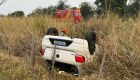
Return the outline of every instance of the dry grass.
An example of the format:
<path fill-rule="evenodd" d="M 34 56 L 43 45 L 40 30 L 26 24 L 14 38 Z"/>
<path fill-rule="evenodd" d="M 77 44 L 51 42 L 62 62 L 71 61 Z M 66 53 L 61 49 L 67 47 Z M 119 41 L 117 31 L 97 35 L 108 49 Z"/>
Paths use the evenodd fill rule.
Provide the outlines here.
<path fill-rule="evenodd" d="M 48 16 L 44 17 L 42 16 L 26 18 L 9 18 L 11 17 L 0 18 L 0 47 L 2 50 L 2 56 L 0 56 L 0 62 L 3 62 L 3 67 L 2 71 L 8 74 L 10 78 L 20 80 L 22 79 L 35 80 L 33 79 L 42 80 L 44 76 L 48 77 L 45 79 L 50 79 L 50 78 L 54 80 L 57 79 L 63 80 L 70 79 L 74 79 L 74 77 L 69 76 L 65 76 L 61 77 L 57 75 L 49 75 L 47 71 L 43 68 L 41 63 L 37 60 L 36 61 L 35 67 L 31 67 L 31 65 L 26 62 L 25 58 L 30 55 L 32 49 L 32 45 L 34 42 L 35 46 L 35 52 L 37 55 L 40 47 L 41 41 L 41 40 L 46 31 L 48 27 L 56 27 L 59 29 L 62 27 L 67 27 L 69 30 L 68 36 L 84 38 L 86 33 L 87 29 L 92 26 L 97 34 L 97 44 L 103 47 L 104 51 L 104 52 L 100 54 L 106 53 L 106 56 L 105 61 L 103 66 L 102 75 L 103 78 L 109 80 L 115 80 L 119 79 L 123 80 L 129 80 L 133 79 L 135 80 L 140 79 L 140 57 L 139 52 L 140 54 L 140 47 L 139 49 L 140 43 L 140 17 L 136 18 L 135 20 L 130 18 L 126 20 L 122 19 L 115 15 L 110 15 L 110 16 L 106 18 L 92 19 L 86 22 L 82 22 L 77 24 L 71 23 L 70 21 L 66 22 L 60 22 Z M 93 63 L 88 65 L 88 66 L 83 67 L 87 70 L 95 72 L 91 75 L 87 75 L 84 77 L 88 80 L 98 79 L 100 64 L 101 66 L 102 55 L 100 55 Z M 6 53 L 12 54 L 11 55 L 10 57 L 4 54 L 3 55 L 3 51 L 7 51 Z M 17 57 L 13 57 L 12 55 L 18 56 L 18 59 Z M 13 64 L 12 66 L 9 64 Z M 18 60 L 13 60 L 16 59 Z"/>
<path fill-rule="evenodd" d="M 22 58 L 20 57 L 10 56 L 2 52 L 0 52 L 0 71 L 1 71 L 6 74 L 3 75 L 5 75 L 5 79 L 3 80 L 57 80 L 55 79 L 60 80 L 68 79 L 70 80 L 74 80 L 75 78 L 70 75 L 66 75 L 62 74 L 63 75 L 58 74 L 55 72 L 47 71 L 47 70 L 41 60 L 42 59 L 36 59 L 38 60 L 33 67 L 29 62 L 27 62 L 23 56 Z"/>

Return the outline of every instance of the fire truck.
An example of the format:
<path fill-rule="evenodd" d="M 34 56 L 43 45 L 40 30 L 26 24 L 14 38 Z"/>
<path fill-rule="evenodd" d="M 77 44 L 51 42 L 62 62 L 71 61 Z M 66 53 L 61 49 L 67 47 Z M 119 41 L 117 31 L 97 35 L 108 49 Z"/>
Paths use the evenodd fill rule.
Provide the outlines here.
<path fill-rule="evenodd" d="M 55 18 L 60 21 L 62 20 L 67 21 L 67 20 L 71 20 L 76 23 L 80 22 L 82 19 L 82 18 L 81 14 L 80 9 L 73 9 L 71 10 L 57 10 L 55 14 Z"/>

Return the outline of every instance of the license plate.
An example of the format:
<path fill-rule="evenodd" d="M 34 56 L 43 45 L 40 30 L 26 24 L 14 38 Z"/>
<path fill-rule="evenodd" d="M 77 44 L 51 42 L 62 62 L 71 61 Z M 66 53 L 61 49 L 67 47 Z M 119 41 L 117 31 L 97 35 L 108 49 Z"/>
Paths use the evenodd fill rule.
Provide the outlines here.
<path fill-rule="evenodd" d="M 54 41 L 54 44 L 58 46 L 66 46 L 66 42 L 60 41 Z"/>

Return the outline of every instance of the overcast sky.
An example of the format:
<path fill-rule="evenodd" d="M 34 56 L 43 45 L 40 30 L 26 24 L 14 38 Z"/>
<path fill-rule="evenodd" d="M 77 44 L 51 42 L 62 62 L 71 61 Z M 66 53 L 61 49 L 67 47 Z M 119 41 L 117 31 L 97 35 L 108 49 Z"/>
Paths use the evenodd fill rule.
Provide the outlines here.
<path fill-rule="evenodd" d="M 12 12 L 19 10 L 20 10 L 24 11 L 26 15 L 32 12 L 32 10 L 34 10 L 39 7 L 43 8 L 46 7 L 50 6 L 51 5 L 56 5 L 58 1 L 59 0 L 7 0 L 4 4 L 0 6 L 0 14 L 5 14 L 5 15 Z M 92 4 L 93 4 L 95 0 L 66 0 L 68 1 L 67 4 L 71 5 L 73 7 L 79 7 L 79 5 L 81 2 L 85 2 L 86 1 L 91 3 Z"/>

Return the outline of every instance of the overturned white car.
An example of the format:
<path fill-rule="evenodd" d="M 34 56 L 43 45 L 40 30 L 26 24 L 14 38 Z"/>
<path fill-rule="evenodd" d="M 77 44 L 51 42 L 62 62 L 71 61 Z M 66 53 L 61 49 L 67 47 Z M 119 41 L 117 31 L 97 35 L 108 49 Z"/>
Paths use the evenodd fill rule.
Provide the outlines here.
<path fill-rule="evenodd" d="M 40 53 L 42 57 L 45 61 L 49 69 L 53 68 L 51 67 L 53 66 L 57 67 L 61 70 L 63 70 L 67 72 L 70 72 L 71 74 L 78 75 L 82 74 L 83 72 L 81 65 L 91 61 L 93 61 L 94 51 L 95 53 L 95 47 L 96 37 L 95 32 L 92 31 L 94 30 L 89 30 L 86 35 L 85 39 L 75 38 L 70 37 L 66 36 L 59 35 L 59 31 L 55 28 L 49 28 L 46 35 L 43 37 L 42 44 L 42 50 L 41 48 Z M 63 31 L 62 34 L 64 34 Z"/>

